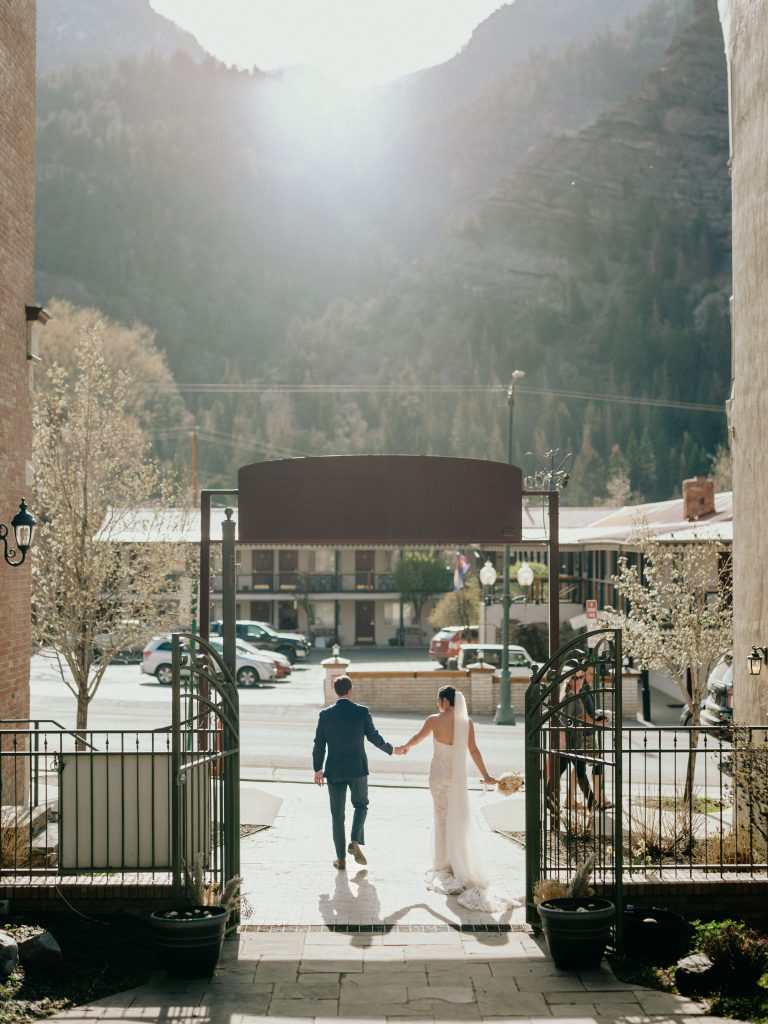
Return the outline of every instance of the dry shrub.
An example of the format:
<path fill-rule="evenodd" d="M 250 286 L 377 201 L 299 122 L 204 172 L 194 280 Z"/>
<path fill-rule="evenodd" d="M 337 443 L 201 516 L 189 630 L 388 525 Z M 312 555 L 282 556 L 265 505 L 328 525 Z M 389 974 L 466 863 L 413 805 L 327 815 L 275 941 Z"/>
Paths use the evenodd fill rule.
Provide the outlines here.
<path fill-rule="evenodd" d="M 592 838 L 594 834 L 594 816 L 585 803 L 577 800 L 574 804 L 566 805 L 561 821 L 569 838 L 579 840 Z"/>
<path fill-rule="evenodd" d="M 194 855 L 191 872 L 184 866 L 185 884 L 187 896 L 195 906 L 220 906 L 229 911 L 241 906 L 246 910 L 251 906 L 240 892 L 240 887 L 243 880 L 242 876 L 236 876 L 228 880 L 223 886 L 218 882 L 207 883 L 205 877 L 204 861 L 201 852 Z"/>
<path fill-rule="evenodd" d="M 541 901 L 563 898 L 578 898 L 594 894 L 594 890 L 587 884 L 595 867 L 595 858 L 591 855 L 587 860 L 576 865 L 576 870 L 571 882 L 567 885 L 559 879 L 551 878 L 541 879 L 535 883 L 533 891 L 534 902 L 537 906 Z"/>
<path fill-rule="evenodd" d="M 533 891 L 534 904 L 538 905 L 542 901 L 567 897 L 568 886 L 558 879 L 548 878 L 539 880 L 535 883 Z"/>
<path fill-rule="evenodd" d="M 732 865 L 745 864 L 765 864 L 768 856 L 764 843 L 753 835 L 750 840 L 749 829 L 743 828 L 736 832 L 731 831 L 723 835 L 709 835 L 703 840 L 696 843 L 693 858 L 695 863 Z"/>
<path fill-rule="evenodd" d="M 630 853 L 633 863 L 647 863 L 667 861 L 688 861 L 692 856 L 696 843 L 696 835 L 704 828 L 705 814 L 693 809 L 678 791 L 671 807 L 664 807 L 661 798 L 652 802 L 657 806 L 650 806 L 647 797 L 640 794 L 628 801 L 624 812 L 625 826 L 630 838 Z M 697 797 L 693 794 L 693 808 L 697 807 Z"/>
<path fill-rule="evenodd" d="M 15 808 L 5 808 L 0 811 L 0 867 L 9 868 L 28 867 L 30 862 L 30 835 L 28 822 L 20 822 L 18 812 Z"/>

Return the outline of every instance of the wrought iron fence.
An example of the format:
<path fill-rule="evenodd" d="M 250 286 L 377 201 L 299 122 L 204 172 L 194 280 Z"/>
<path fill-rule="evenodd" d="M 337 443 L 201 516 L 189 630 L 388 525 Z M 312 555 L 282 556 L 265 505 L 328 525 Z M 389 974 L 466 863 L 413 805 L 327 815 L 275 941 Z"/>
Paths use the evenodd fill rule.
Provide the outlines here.
<path fill-rule="evenodd" d="M 596 729 L 595 748 L 578 752 L 586 775 L 601 769 L 601 794 L 605 809 L 592 805 L 598 794 L 583 796 L 572 753 L 558 750 L 553 727 L 547 731 L 539 748 L 546 784 L 541 786 L 540 860 L 536 878 L 550 877 L 569 882 L 579 863 L 594 857 L 596 881 L 614 886 L 618 851 L 625 880 L 654 876 L 662 880 L 702 879 L 717 877 L 768 877 L 768 730 L 763 726 L 704 728 L 700 726 L 624 726 L 612 737 L 621 750 L 619 772 L 614 753 L 605 749 L 612 731 Z M 586 779 L 594 786 L 595 775 Z"/>
<path fill-rule="evenodd" d="M 219 654 L 198 637 L 184 635 L 201 655 L 182 669 L 182 660 L 189 658 L 178 633 L 172 637 L 174 675 L 171 725 L 157 730 L 68 729 L 52 722 L 12 720 L 0 721 L 0 880 L 21 884 L 55 876 L 120 885 L 159 882 L 169 883 L 175 903 L 182 898 L 184 875 L 198 860 L 206 883 L 222 884 L 239 872 L 239 737 L 237 689 Z"/>
<path fill-rule="evenodd" d="M 0 721 L 0 876 L 20 882 L 49 875 L 98 876 L 118 883 L 130 874 L 133 881 L 138 871 L 157 876 L 170 871 L 170 820 L 171 730 L 74 730 L 39 721 Z"/>
<path fill-rule="evenodd" d="M 662 878 L 707 877 L 735 874 L 768 877 L 768 733 L 765 727 L 747 726 L 732 728 L 726 725 L 715 729 L 692 726 L 662 727 L 640 727 L 624 730 L 624 801 L 623 828 L 626 875 L 656 874 Z"/>

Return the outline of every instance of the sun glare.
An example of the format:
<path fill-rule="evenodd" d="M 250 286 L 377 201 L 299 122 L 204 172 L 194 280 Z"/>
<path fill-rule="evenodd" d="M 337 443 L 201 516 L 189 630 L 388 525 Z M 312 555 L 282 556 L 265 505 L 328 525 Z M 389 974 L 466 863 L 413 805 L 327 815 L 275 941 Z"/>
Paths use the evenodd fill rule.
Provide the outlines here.
<path fill-rule="evenodd" d="M 223 62 L 246 68 L 255 66 L 265 70 L 301 65 L 317 68 L 348 88 L 361 89 L 383 83 L 449 59 L 465 45 L 477 24 L 503 4 L 498 0 L 221 0 L 215 5 L 208 0 L 151 0 L 154 9 L 194 34 L 202 45 Z"/>

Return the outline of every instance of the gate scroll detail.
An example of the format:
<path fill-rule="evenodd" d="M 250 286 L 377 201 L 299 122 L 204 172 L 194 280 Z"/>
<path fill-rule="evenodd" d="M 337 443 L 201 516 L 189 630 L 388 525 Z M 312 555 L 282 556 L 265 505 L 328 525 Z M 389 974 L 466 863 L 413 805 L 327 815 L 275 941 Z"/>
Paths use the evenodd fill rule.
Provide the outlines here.
<path fill-rule="evenodd" d="M 526 919 L 531 926 L 540 924 L 533 897 L 534 886 L 540 879 L 555 878 L 568 884 L 579 864 L 594 856 L 593 882 L 600 890 L 606 890 L 616 905 L 616 946 L 621 949 L 623 852 L 622 813 L 622 630 L 605 628 L 580 634 L 561 647 L 534 675 L 525 693 L 526 874 Z"/>

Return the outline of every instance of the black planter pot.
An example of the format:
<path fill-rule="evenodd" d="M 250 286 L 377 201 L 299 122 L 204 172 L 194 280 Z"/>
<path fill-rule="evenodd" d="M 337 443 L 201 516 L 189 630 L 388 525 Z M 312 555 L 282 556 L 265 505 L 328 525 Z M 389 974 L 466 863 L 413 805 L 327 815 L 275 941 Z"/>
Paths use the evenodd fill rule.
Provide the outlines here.
<path fill-rule="evenodd" d="M 212 974 L 218 962 L 223 942 L 229 912 L 221 907 L 198 907 L 175 911 L 155 911 L 149 917 L 165 969 L 170 977 L 179 979 L 204 977 Z"/>
<path fill-rule="evenodd" d="M 689 926 L 681 915 L 671 911 L 654 907 L 629 905 L 624 909 L 624 951 L 625 955 L 664 965 L 672 964 L 688 950 Z"/>
<path fill-rule="evenodd" d="M 615 916 L 615 905 L 608 900 L 594 897 L 579 898 L 562 898 L 543 901 L 537 908 L 550 953 L 557 967 L 563 970 L 583 970 L 597 968 L 601 962 Z"/>

